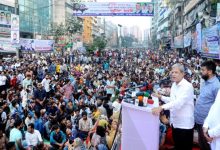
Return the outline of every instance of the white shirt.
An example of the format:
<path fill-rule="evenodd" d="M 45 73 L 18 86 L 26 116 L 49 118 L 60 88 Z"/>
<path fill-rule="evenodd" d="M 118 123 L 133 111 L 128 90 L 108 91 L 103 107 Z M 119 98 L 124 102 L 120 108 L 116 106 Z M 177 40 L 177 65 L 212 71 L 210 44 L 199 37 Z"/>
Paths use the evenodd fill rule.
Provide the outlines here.
<path fill-rule="evenodd" d="M 0 86 L 2 86 L 6 84 L 6 80 L 7 80 L 6 76 L 2 75 L 0 75 Z"/>
<path fill-rule="evenodd" d="M 114 92 L 114 88 L 110 88 L 106 87 L 107 94 L 112 94 L 113 96 Z M 107 86 L 115 86 L 115 81 L 113 80 L 111 81 L 107 80 Z"/>
<path fill-rule="evenodd" d="M 180 83 L 179 84 L 173 83 L 171 88 L 170 97 L 166 97 L 162 96 L 162 101 L 163 101 L 168 104 L 163 105 L 162 108 L 166 110 L 170 110 L 170 122 L 173 126 L 174 128 L 187 129 L 192 129 L 194 126 L 194 101 L 193 96 L 194 98 L 194 92 L 192 84 L 187 81 L 188 80 L 182 79 Z"/>
<path fill-rule="evenodd" d="M 34 130 L 34 133 L 32 134 L 28 132 L 27 131 L 25 135 L 26 141 L 28 146 L 33 145 L 31 146 L 36 146 L 38 143 L 43 141 L 40 133 L 38 130 Z"/>
<path fill-rule="evenodd" d="M 114 114 L 115 113 L 119 112 L 121 108 L 121 104 L 117 101 L 114 101 L 112 105 L 113 109 Z"/>
<path fill-rule="evenodd" d="M 50 90 L 50 79 L 48 79 L 44 78 L 42 81 L 42 85 L 45 89 L 46 92 L 49 92 Z"/>
<path fill-rule="evenodd" d="M 213 138 L 213 140 L 210 145 L 212 150 L 220 150 L 220 116 L 219 118 L 220 110 L 220 89 L 217 95 L 216 99 L 210 110 L 206 119 L 205 120 L 203 127 L 208 128 L 209 128 L 208 133 L 211 138 Z"/>

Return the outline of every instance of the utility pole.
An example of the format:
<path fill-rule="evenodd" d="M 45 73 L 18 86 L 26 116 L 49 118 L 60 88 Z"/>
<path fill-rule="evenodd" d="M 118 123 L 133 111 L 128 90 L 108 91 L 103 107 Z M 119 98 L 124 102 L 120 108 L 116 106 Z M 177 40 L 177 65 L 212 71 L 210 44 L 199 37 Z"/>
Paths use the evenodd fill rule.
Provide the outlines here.
<path fill-rule="evenodd" d="M 118 24 L 119 28 L 120 35 L 119 38 L 119 48 L 121 48 L 122 44 L 122 36 L 121 29 L 122 25 L 120 24 Z"/>

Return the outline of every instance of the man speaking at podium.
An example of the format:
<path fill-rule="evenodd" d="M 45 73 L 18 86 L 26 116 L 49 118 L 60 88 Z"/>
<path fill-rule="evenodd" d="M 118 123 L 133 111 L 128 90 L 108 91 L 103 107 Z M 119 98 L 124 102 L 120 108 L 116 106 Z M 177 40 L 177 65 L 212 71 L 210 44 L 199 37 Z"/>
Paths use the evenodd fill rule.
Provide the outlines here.
<path fill-rule="evenodd" d="M 193 138 L 194 116 L 194 101 L 193 97 L 194 93 L 192 84 L 185 79 L 184 80 L 185 69 L 184 71 L 184 66 L 180 64 L 176 64 L 172 66 L 171 76 L 173 83 L 171 88 L 170 97 L 166 97 L 156 93 L 156 94 L 153 95 L 157 97 L 161 100 L 167 104 L 165 104 L 159 107 L 155 108 L 152 109 L 152 113 L 155 115 L 159 115 L 162 110 L 170 110 L 170 123 L 172 127 L 173 139 L 174 139 L 175 147 L 176 150 L 192 150 L 193 142 Z"/>

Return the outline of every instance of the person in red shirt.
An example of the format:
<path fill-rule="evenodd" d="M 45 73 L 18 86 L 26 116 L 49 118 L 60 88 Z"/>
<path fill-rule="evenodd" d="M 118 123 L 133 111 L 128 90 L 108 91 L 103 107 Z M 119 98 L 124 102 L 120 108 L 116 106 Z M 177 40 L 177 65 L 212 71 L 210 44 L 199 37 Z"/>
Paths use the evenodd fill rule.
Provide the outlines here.
<path fill-rule="evenodd" d="M 12 87 L 16 88 L 17 86 L 17 79 L 16 74 L 14 74 L 10 81 L 10 83 L 11 87 Z"/>

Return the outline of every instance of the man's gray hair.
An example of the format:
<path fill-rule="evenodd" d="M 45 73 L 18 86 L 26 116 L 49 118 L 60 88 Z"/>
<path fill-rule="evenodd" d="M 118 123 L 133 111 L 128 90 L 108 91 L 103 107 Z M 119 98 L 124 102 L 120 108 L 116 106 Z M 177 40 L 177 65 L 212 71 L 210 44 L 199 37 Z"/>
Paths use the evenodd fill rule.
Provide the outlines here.
<path fill-rule="evenodd" d="M 172 70 L 173 68 L 177 68 L 181 71 L 180 72 L 184 73 L 185 71 L 185 69 L 183 65 L 179 63 L 175 64 L 172 66 Z"/>

